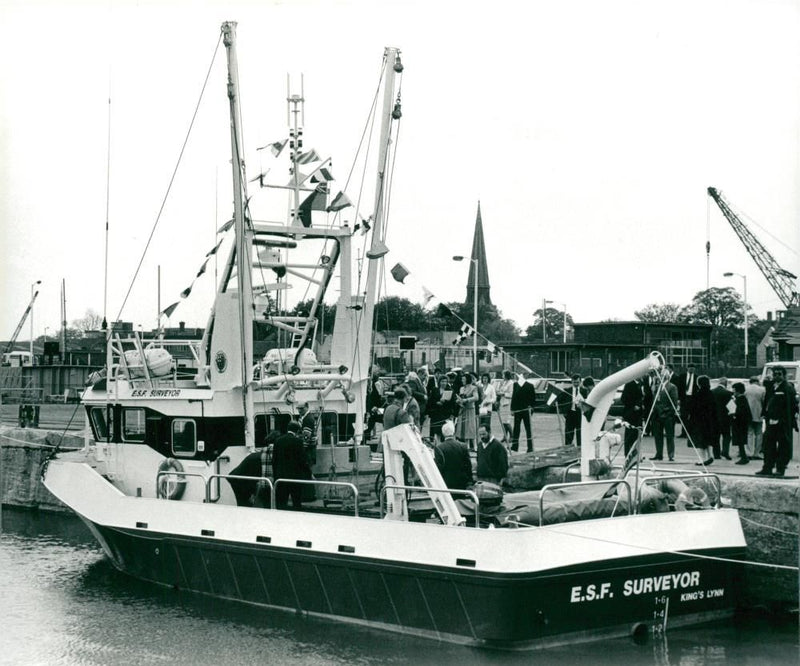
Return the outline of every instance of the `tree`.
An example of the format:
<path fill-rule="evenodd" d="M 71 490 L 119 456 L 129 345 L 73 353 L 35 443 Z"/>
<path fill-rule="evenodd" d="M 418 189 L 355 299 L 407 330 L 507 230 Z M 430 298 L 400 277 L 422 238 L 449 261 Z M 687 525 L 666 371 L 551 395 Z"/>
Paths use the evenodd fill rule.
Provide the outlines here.
<path fill-rule="evenodd" d="M 412 302 L 407 299 L 394 296 L 382 298 L 375 306 L 375 329 L 381 331 L 395 330 L 416 331 L 431 330 L 430 324 L 431 320 L 421 305 Z"/>
<path fill-rule="evenodd" d="M 731 287 L 713 287 L 695 294 L 692 303 L 682 309 L 681 315 L 688 323 L 706 323 L 719 327 L 742 326 L 744 320 L 743 302 L 737 291 Z"/>
<path fill-rule="evenodd" d="M 80 337 L 83 337 L 87 332 L 92 331 L 100 330 L 102 325 L 103 317 L 92 309 L 87 309 L 83 317 L 72 321 L 71 323 L 73 328 L 80 332 Z"/>
<path fill-rule="evenodd" d="M 563 310 L 558 310 L 554 308 L 546 307 L 544 311 L 544 341 L 562 341 L 564 334 L 564 314 Z M 543 340 L 542 309 L 540 308 L 533 313 L 534 319 L 534 323 L 526 329 L 526 335 L 531 340 Z M 567 312 L 567 326 L 571 328 L 574 324 L 572 317 Z"/>
<path fill-rule="evenodd" d="M 741 330 L 744 323 L 744 303 L 736 290 L 731 287 L 713 287 L 695 294 L 692 302 L 681 311 L 687 322 L 712 324 L 712 359 L 715 359 L 720 372 L 724 372 L 726 366 L 742 363 L 743 355 L 743 334 Z M 750 318 L 750 308 L 748 304 L 748 318 Z"/>
<path fill-rule="evenodd" d="M 640 310 L 634 312 L 634 314 L 640 321 L 647 322 L 659 322 L 672 323 L 682 321 L 682 308 L 678 304 L 670 303 L 653 303 L 646 306 Z"/>
<path fill-rule="evenodd" d="M 334 327 L 336 312 L 336 305 L 330 305 L 323 302 L 318 306 L 316 315 L 318 322 L 317 330 L 327 335 L 332 333 Z M 291 316 L 308 316 L 311 310 L 313 303 L 313 299 L 307 299 L 296 304 L 292 310 L 286 313 Z"/>

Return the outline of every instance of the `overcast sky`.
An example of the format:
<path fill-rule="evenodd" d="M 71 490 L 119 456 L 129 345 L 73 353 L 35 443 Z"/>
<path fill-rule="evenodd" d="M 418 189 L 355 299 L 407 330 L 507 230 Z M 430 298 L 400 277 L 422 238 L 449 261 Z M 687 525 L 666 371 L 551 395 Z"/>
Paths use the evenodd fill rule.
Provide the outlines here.
<path fill-rule="evenodd" d="M 35 311 L 35 335 L 59 328 L 61 279 L 66 279 L 68 321 L 102 309 L 109 99 L 111 103 L 108 317 L 116 319 L 165 194 L 224 20 L 237 20 L 242 101 L 249 176 L 273 164 L 254 148 L 286 136 L 286 75 L 305 74 L 306 145 L 334 158 L 334 172 L 341 180 L 349 169 L 376 88 L 384 45 L 403 49 L 403 111 L 387 238 L 387 266 L 401 261 L 414 275 L 406 287 L 390 281 L 390 293 L 419 300 L 423 284 L 443 301 L 464 300 L 468 263 L 454 264 L 450 256 L 470 252 L 477 204 L 481 201 L 492 299 L 524 331 L 544 297 L 565 304 L 576 322 L 634 318 L 634 311 L 650 303 L 687 303 L 707 285 L 706 238 L 710 228 L 710 286 L 742 287 L 742 279 L 721 277 L 726 270 L 748 275 L 748 301 L 759 317 L 782 306 L 705 189 L 719 187 L 784 269 L 800 273 L 798 166 L 800 127 L 800 8 L 795 0 L 464 2 L 303 1 L 209 2 L 56 2 L 0 0 L 0 213 L 0 340 L 10 337 L 30 297 L 31 282 L 43 280 Z M 230 216 L 229 142 L 223 54 L 220 50 L 185 156 L 146 260 L 120 318 L 151 328 L 156 324 L 156 266 L 162 265 L 162 307 L 187 286 L 215 241 L 214 229 Z M 176 311 L 171 324 L 205 325 L 213 288 L 213 270 L 199 280 L 192 298 Z"/>

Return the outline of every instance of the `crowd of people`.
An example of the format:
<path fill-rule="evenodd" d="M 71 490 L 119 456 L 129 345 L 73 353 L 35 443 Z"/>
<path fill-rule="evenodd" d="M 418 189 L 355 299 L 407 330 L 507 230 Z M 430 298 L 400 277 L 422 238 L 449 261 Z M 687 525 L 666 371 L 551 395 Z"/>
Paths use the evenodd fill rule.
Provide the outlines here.
<path fill-rule="evenodd" d="M 664 371 L 627 383 L 622 393 L 623 418 L 626 424 L 624 445 L 626 457 L 642 432 L 652 432 L 655 443 L 655 455 L 650 459 L 659 461 L 664 459 L 664 440 L 669 461 L 674 460 L 676 424 L 682 425 L 679 437 L 688 438 L 690 446 L 694 446 L 701 456 L 698 466 L 707 466 L 720 459 L 731 460 L 734 447 L 738 465 L 746 465 L 752 460 L 763 460 L 762 468 L 755 475 L 783 477 L 792 454 L 792 430 L 797 430 L 798 401 L 794 386 L 787 381 L 784 368 L 775 366 L 762 387 L 759 376 L 752 376 L 746 383 L 738 381 L 729 386 L 728 378 L 719 378 L 712 389 L 709 375 L 697 374 L 695 366 L 689 365 L 683 373 L 675 375 L 669 367 Z"/>
<path fill-rule="evenodd" d="M 734 448 L 741 466 L 758 459 L 764 462 L 756 475 L 783 477 L 792 455 L 792 431 L 798 429 L 798 397 L 783 368 L 775 366 L 762 387 L 759 377 L 729 385 L 727 378 L 720 378 L 712 389 L 709 376 L 698 374 L 692 364 L 680 375 L 668 368 L 625 384 L 621 396 L 622 417 L 625 425 L 624 452 L 627 457 L 642 434 L 653 434 L 656 461 L 675 459 L 675 427 L 681 426 L 679 437 L 687 438 L 703 458 L 697 465 L 708 466 L 721 457 L 730 461 Z M 457 367 L 446 373 L 437 367 L 430 374 L 426 366 L 410 372 L 391 392 L 378 372 L 373 374 L 367 398 L 366 440 L 373 439 L 379 422 L 385 430 L 407 422 L 421 430 L 429 423 L 429 443 L 448 489 L 465 489 L 477 481 L 500 484 L 508 472 L 508 450 L 517 451 L 524 426 L 528 452 L 533 451 L 532 413 L 536 403 L 535 388 L 524 377 L 507 370 L 494 379 L 487 372 L 478 377 Z M 283 434 L 273 431 L 268 435 L 263 448 L 247 456 L 231 474 L 237 476 L 286 480 L 276 485 L 275 498 L 278 508 L 301 508 L 305 487 L 291 480 L 312 480 L 311 468 L 315 462 L 318 419 L 308 411 L 308 404 L 301 404 Z M 557 390 L 554 399 L 564 419 L 564 445 L 580 445 L 583 404 L 594 386 L 593 378 L 572 374 L 570 387 Z M 230 479 L 238 504 L 268 507 L 270 492 L 264 481 Z M 475 480 L 469 451 L 474 451 L 477 461 Z"/>

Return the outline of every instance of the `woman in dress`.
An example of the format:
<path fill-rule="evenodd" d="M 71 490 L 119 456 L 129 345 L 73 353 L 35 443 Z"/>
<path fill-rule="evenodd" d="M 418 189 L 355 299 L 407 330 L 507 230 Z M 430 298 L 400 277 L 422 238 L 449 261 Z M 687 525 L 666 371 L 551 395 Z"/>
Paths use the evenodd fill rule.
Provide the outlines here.
<path fill-rule="evenodd" d="M 500 400 L 499 405 L 499 416 L 503 427 L 504 433 L 503 441 L 507 443 L 511 441 L 512 433 L 512 426 L 511 399 L 513 391 L 514 381 L 514 375 L 509 369 L 503 372 L 503 381 L 499 388 L 498 392 Z"/>
<path fill-rule="evenodd" d="M 476 405 L 478 401 L 478 390 L 473 380 L 473 376 L 469 373 L 465 373 L 463 377 L 464 383 L 459 391 L 458 403 L 460 407 L 456 437 L 465 442 L 471 450 L 475 448 L 475 442 L 477 435 L 477 422 Z"/>
<path fill-rule="evenodd" d="M 491 437 L 491 424 L 492 414 L 497 397 L 496 390 L 490 381 L 490 376 L 487 374 L 481 374 L 481 385 L 483 394 L 479 409 L 479 426 L 485 426 Z"/>

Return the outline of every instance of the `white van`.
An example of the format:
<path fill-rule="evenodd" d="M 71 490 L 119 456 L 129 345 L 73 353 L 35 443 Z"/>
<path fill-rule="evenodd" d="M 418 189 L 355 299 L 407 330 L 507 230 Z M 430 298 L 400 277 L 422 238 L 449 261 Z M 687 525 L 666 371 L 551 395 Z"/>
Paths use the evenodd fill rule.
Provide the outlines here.
<path fill-rule="evenodd" d="M 772 368 L 777 366 L 785 369 L 786 375 L 786 380 L 792 383 L 800 395 L 800 361 L 776 361 L 766 363 L 762 370 L 761 379 L 762 386 L 765 379 L 772 376 Z"/>
<path fill-rule="evenodd" d="M 4 353 L 2 356 L 2 365 L 15 367 L 28 366 L 32 366 L 32 357 L 29 351 L 13 351 L 8 353 Z"/>

